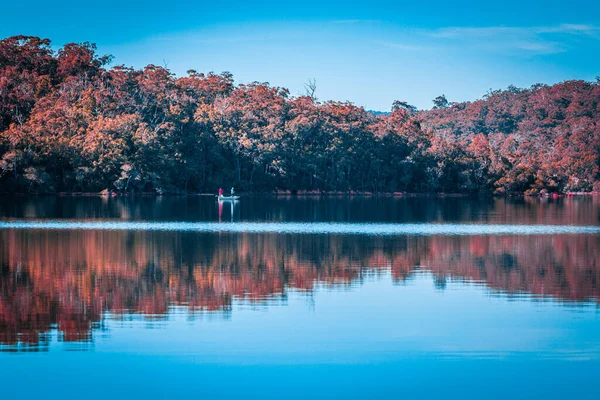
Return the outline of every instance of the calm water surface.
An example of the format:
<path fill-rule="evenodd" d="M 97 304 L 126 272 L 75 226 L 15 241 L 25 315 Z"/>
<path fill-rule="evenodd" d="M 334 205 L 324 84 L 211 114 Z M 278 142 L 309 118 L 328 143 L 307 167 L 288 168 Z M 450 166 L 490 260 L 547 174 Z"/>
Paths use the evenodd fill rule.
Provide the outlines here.
<path fill-rule="evenodd" d="M 247 197 L 236 203 L 218 203 L 210 197 L 109 198 L 91 197 L 0 197 L 0 377 L 2 398 L 211 397 L 228 398 L 349 397 L 500 398 L 598 398 L 597 380 L 600 373 L 600 198 L 523 199 L 288 197 Z"/>

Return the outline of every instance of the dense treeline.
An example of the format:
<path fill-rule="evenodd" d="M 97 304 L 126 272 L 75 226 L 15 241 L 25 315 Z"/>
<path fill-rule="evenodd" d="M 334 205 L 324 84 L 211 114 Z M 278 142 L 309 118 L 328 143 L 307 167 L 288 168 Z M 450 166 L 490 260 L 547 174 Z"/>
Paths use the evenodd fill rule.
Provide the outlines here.
<path fill-rule="evenodd" d="M 48 39 L 22 36 L 0 40 L 0 192 L 122 191 L 186 192 L 213 191 L 220 186 L 233 185 L 248 190 L 280 190 L 526 193 L 600 190 L 600 84 L 574 80 L 553 86 L 538 85 L 526 90 L 513 88 L 488 94 L 483 100 L 470 103 L 449 103 L 442 95 L 434 100 L 434 110 L 420 112 L 405 102 L 395 102 L 389 114 L 376 114 L 346 102 L 320 102 L 312 95 L 294 97 L 285 89 L 262 83 L 235 86 L 232 75 L 190 72 L 179 79 L 164 68 L 152 65 L 140 70 L 118 66 L 107 69 L 111 57 L 97 55 L 93 43 L 69 44 L 54 53 Z"/>

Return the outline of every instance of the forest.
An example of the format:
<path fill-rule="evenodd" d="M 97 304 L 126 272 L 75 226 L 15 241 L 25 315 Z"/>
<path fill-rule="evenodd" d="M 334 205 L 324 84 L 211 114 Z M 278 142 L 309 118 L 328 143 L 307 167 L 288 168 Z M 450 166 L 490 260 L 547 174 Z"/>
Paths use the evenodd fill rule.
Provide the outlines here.
<path fill-rule="evenodd" d="M 54 52 L 50 40 L 28 36 L 16 36 L 0 40 L 0 193 L 33 193 L 94 192 L 178 194 L 216 191 L 220 187 L 234 186 L 240 191 L 254 192 L 441 193 L 525 194 L 529 195 L 600 191 L 600 82 L 568 81 L 551 86 L 538 83 L 527 90 L 514 87 L 488 92 L 482 99 L 472 102 L 450 103 L 443 94 L 433 100 L 433 109 L 420 111 L 403 100 L 393 102 L 390 113 L 371 112 L 349 102 L 321 101 L 316 96 L 314 81 L 307 85 L 306 95 L 292 96 L 287 89 L 264 83 L 236 84 L 231 73 L 201 73 L 190 69 L 185 76 L 178 77 L 165 68 L 151 64 L 140 70 L 114 64 L 111 56 L 98 55 L 94 43 L 70 43 Z"/>

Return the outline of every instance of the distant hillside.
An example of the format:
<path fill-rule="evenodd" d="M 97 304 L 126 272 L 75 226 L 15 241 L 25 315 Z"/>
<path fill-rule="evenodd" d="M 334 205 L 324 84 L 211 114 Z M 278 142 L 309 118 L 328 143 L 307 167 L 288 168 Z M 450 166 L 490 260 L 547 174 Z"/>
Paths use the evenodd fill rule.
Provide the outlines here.
<path fill-rule="evenodd" d="M 67 44 L 55 53 L 47 39 L 22 36 L 0 40 L 0 192 L 43 192 L 96 191 L 176 193 L 214 191 L 221 186 L 235 186 L 240 190 L 262 191 L 289 190 L 398 192 L 507 193 L 544 193 L 600 190 L 600 84 L 574 80 L 553 86 L 538 85 L 526 90 L 513 88 L 492 93 L 476 102 L 449 104 L 443 95 L 435 99 L 435 110 L 419 112 L 406 102 L 395 101 L 390 112 L 367 111 L 348 102 L 320 102 L 309 96 L 292 97 L 286 89 L 259 83 L 235 85 L 231 74 L 204 74 L 193 71 L 178 79 L 166 69 L 152 64 L 141 70 L 119 66 L 106 69 L 110 57 L 97 55 L 93 44 Z"/>
<path fill-rule="evenodd" d="M 461 161 L 465 156 L 472 157 L 482 183 L 491 186 L 498 192 L 517 192 L 536 193 L 540 191 L 560 192 L 600 190 L 599 174 L 600 162 L 600 84 L 581 81 L 568 81 L 552 86 L 538 84 L 529 89 L 510 88 L 506 90 L 490 92 L 484 99 L 473 102 L 455 103 L 429 111 L 420 112 L 417 117 L 422 122 L 422 127 L 444 143 L 446 157 Z"/>

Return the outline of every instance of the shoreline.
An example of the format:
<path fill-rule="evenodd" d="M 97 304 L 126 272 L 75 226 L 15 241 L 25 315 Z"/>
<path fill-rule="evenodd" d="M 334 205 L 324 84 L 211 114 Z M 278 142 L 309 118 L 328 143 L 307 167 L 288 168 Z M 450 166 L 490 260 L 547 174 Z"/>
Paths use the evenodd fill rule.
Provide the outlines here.
<path fill-rule="evenodd" d="M 418 193 L 396 192 L 368 192 L 346 191 L 298 191 L 294 193 L 290 191 L 275 191 L 271 192 L 247 192 L 239 194 L 241 196 L 262 196 L 285 197 L 392 197 L 396 198 L 405 197 L 462 198 L 471 197 L 530 197 L 549 198 L 591 196 L 600 195 L 600 192 L 579 192 L 536 194 L 513 193 L 507 194 L 481 193 Z M 135 193 L 101 192 L 67 192 L 45 193 L 14 193 L 0 192 L 0 196 L 33 196 L 76 197 L 182 197 L 218 196 L 214 193 L 171 193 L 139 192 Z"/>

